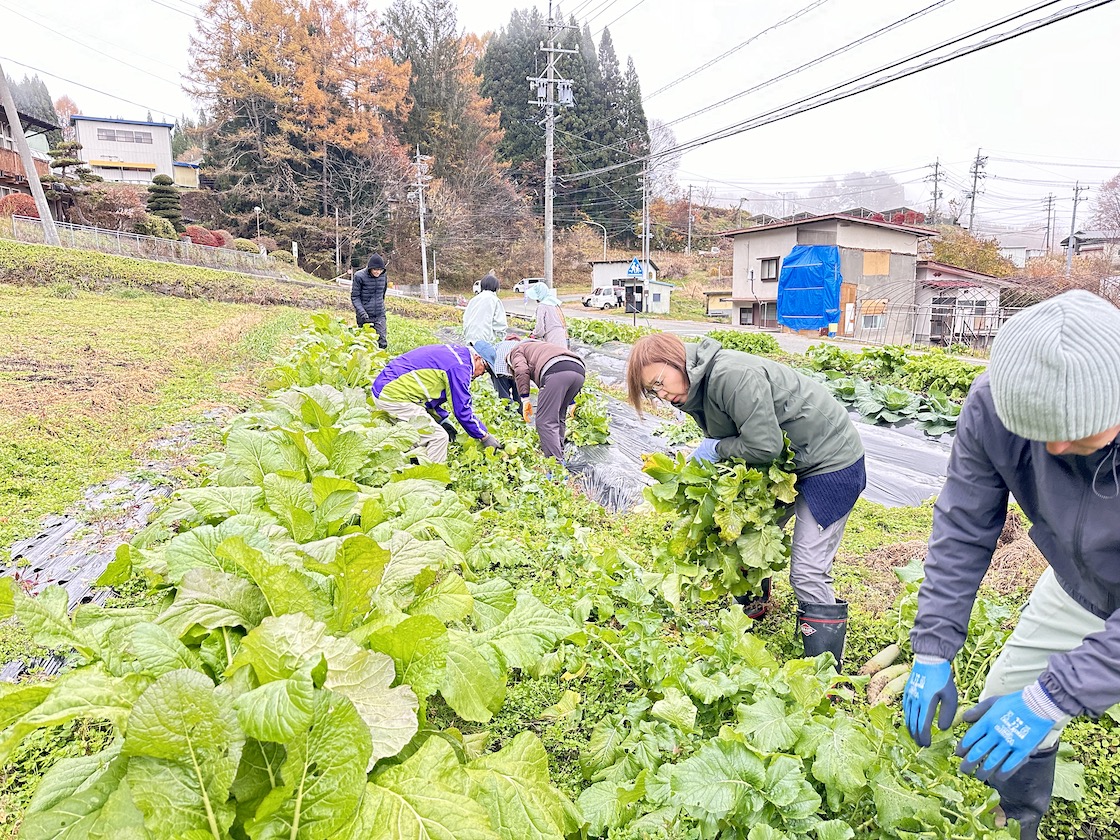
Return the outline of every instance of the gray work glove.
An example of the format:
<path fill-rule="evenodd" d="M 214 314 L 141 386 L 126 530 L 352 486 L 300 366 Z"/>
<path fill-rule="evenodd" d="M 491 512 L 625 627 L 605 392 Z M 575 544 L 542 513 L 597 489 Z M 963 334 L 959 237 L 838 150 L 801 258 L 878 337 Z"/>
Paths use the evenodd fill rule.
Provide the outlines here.
<path fill-rule="evenodd" d="M 498 450 L 502 444 L 491 434 L 487 433 L 481 440 L 483 446 L 491 449 Z"/>

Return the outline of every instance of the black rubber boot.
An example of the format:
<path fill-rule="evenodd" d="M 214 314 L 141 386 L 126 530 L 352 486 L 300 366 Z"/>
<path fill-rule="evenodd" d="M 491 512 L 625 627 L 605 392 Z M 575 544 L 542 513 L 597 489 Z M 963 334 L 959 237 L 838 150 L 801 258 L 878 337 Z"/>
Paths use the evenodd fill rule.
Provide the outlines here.
<path fill-rule="evenodd" d="M 770 576 L 761 581 L 761 593 L 749 593 L 738 596 L 734 596 L 734 600 L 743 608 L 747 617 L 757 620 L 763 617 L 770 607 L 771 587 L 772 582 Z"/>
<path fill-rule="evenodd" d="M 848 619 L 848 604 L 844 601 L 838 601 L 834 604 L 822 604 L 800 603 L 797 613 L 797 631 L 801 636 L 806 657 L 814 657 L 826 651 L 831 652 L 836 660 L 838 672 L 842 666 Z"/>
<path fill-rule="evenodd" d="M 988 783 L 1000 793 L 1000 805 L 1007 818 L 1017 820 L 1020 825 L 1020 840 L 1037 840 L 1039 825 L 1050 804 L 1055 776 L 1057 750 L 1057 746 L 1048 750 L 1032 754 L 1020 768 L 1005 780 L 999 781 L 992 779 Z"/>

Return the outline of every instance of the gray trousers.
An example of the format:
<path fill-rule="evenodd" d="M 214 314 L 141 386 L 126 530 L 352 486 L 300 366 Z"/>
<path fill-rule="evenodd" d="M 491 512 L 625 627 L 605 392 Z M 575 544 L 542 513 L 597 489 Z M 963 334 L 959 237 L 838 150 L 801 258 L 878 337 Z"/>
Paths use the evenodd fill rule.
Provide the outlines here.
<path fill-rule="evenodd" d="M 1067 652 L 1081 645 L 1086 636 L 1102 632 L 1105 628 L 1105 621 L 1087 610 L 1075 601 L 1061 588 L 1052 570 L 1047 568 L 1037 582 L 1013 632 L 1001 651 L 986 680 L 981 700 L 1018 691 L 1033 683 L 1046 668 L 1051 655 Z M 1045 750 L 1055 745 L 1071 718 L 1065 715 L 1057 721 L 1055 726 L 1041 743 L 1038 749 Z"/>
<path fill-rule="evenodd" d="M 792 512 L 796 518 L 794 523 L 790 564 L 790 582 L 799 604 L 836 604 L 836 599 L 833 587 L 832 568 L 837 550 L 842 538 L 849 514 L 825 528 L 820 527 L 803 497 L 798 495 Z"/>
<path fill-rule="evenodd" d="M 387 349 L 387 316 L 385 312 L 381 312 L 383 313 L 370 316 L 367 320 L 363 320 L 359 315 L 356 322 L 360 326 L 367 323 L 371 325 L 378 334 L 378 344 L 381 349 Z"/>
<path fill-rule="evenodd" d="M 585 376 L 583 371 L 562 370 L 546 373 L 543 383 L 539 390 L 536 411 L 536 425 L 543 453 L 562 462 L 564 453 L 563 444 L 566 433 L 566 411 L 584 384 Z"/>

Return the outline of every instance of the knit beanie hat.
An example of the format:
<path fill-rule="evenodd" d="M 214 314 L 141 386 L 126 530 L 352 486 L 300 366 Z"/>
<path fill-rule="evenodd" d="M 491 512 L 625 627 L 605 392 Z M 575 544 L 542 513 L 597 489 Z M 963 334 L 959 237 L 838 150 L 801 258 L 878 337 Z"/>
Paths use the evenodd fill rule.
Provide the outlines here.
<path fill-rule="evenodd" d="M 1087 291 L 1073 290 L 1030 307 L 1010 318 L 999 330 L 992 346 L 989 370 L 991 389 L 998 417 L 1013 434 L 1035 441 L 1070 441 L 1090 437 L 1120 423 L 1120 310 L 1105 300 Z"/>
<path fill-rule="evenodd" d="M 367 270 L 373 271 L 374 270 L 380 270 L 385 268 L 385 262 L 383 257 L 379 254 L 374 253 L 369 259 L 367 265 Z"/>

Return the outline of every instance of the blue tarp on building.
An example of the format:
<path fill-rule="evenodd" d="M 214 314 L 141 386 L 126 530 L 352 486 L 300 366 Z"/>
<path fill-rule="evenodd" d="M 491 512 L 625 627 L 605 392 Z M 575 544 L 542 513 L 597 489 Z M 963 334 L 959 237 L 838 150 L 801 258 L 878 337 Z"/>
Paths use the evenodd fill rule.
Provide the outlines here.
<path fill-rule="evenodd" d="M 836 245 L 796 245 L 784 260 L 779 277 L 777 299 L 777 319 L 779 324 L 795 330 L 807 330 L 825 328 L 835 330 L 839 320 L 840 293 L 842 281 L 839 251 Z"/>

